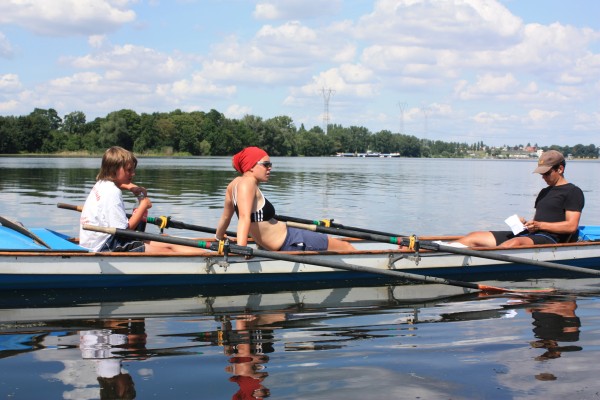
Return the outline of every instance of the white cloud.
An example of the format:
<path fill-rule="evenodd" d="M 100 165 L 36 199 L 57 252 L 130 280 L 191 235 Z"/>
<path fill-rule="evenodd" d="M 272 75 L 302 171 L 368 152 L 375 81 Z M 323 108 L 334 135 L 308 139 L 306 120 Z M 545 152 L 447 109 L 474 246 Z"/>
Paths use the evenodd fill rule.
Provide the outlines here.
<path fill-rule="evenodd" d="M 269 84 L 300 84 L 302 80 L 310 78 L 310 74 L 316 64 L 322 62 L 340 62 L 354 58 L 356 48 L 350 43 L 343 39 L 326 42 L 321 41 L 322 32 L 316 31 L 303 25 L 297 21 L 291 21 L 278 26 L 266 25 L 260 28 L 252 39 L 246 43 L 240 42 L 236 36 L 227 36 L 223 42 L 214 45 L 212 53 L 206 58 L 210 59 L 203 63 L 201 73 L 211 80 L 227 80 L 238 83 L 245 83 L 253 86 Z"/>
<path fill-rule="evenodd" d="M 110 32 L 114 31 L 123 24 L 131 22 L 135 19 L 135 12 L 127 8 L 131 1 L 91 0 L 22 0 L 18 1 L 6 1 L 0 2 L 0 24 L 14 24 L 25 28 L 37 34 L 54 36 L 89 35 Z"/>
<path fill-rule="evenodd" d="M 240 119 L 246 115 L 251 115 L 252 111 L 252 107 L 242 106 L 237 104 L 233 104 L 228 107 L 224 113 L 228 118 L 231 118 Z"/>
<path fill-rule="evenodd" d="M 537 109 L 534 109 L 529 111 L 528 115 L 530 119 L 534 122 L 550 122 L 551 124 L 551 120 L 561 115 L 561 113 L 557 111 L 549 111 Z"/>
<path fill-rule="evenodd" d="M 548 24 L 530 23 L 536 16 L 529 15 L 526 22 L 495 0 L 380 0 L 366 3 L 318 0 L 260 0 L 255 3 L 240 2 L 234 14 L 215 13 L 210 20 L 194 19 L 200 29 L 183 22 L 178 26 L 164 10 L 166 3 L 119 0 L 25 0 L 0 3 L 0 23 L 12 26 L 0 34 L 0 58 L 12 55 L 11 64 L 22 55 L 47 67 L 33 75 L 14 65 L 20 76 L 5 74 L 0 81 L 2 109 L 30 112 L 32 107 L 64 106 L 67 112 L 77 109 L 99 114 L 126 106 L 140 111 L 154 110 L 215 108 L 233 116 L 248 112 L 242 104 L 255 97 L 265 118 L 286 113 L 296 121 L 321 123 L 324 87 L 333 90 L 330 106 L 332 122 L 347 125 L 352 121 L 375 131 L 396 128 L 399 118 L 398 101 L 407 102 L 403 128 L 407 133 L 424 131 L 423 104 L 429 108 L 429 138 L 440 131 L 475 136 L 483 123 L 486 131 L 526 133 L 533 130 L 597 132 L 600 125 L 597 115 L 597 100 L 600 94 L 600 54 L 597 49 L 600 31 L 559 23 Z M 169 6 L 188 13 L 204 11 L 202 1 L 178 1 Z M 23 27 L 42 36 L 36 36 L 35 48 L 13 26 Z M 112 33 L 121 26 L 135 21 L 140 14 L 145 30 L 125 29 Z M 83 36 L 66 40 L 59 35 Z M 201 32 L 203 41 L 193 37 Z M 177 22 L 185 20 L 179 12 Z"/>
<path fill-rule="evenodd" d="M 330 15 L 339 11 L 342 5 L 342 0 L 277 0 L 275 1 L 264 1 L 257 4 L 253 14 L 255 18 L 269 20 L 298 19 L 317 18 L 324 15 Z"/>
<path fill-rule="evenodd" d="M 478 123 L 483 124 L 494 124 L 500 122 L 514 121 L 518 119 L 514 116 L 508 115 L 504 115 L 497 113 L 481 112 L 472 117 L 472 120 Z"/>
<path fill-rule="evenodd" d="M 19 101 L 13 100 L 7 100 L 9 101 L 1 102 L 0 100 L 0 112 L 7 113 L 12 113 L 18 110 L 20 105 Z"/>
<path fill-rule="evenodd" d="M 522 21 L 513 15 L 498 2 L 483 0 L 467 0 L 461 1 L 427 2 L 411 0 L 381 0 L 376 2 L 373 12 L 360 18 L 356 27 L 356 33 L 360 38 L 396 44 L 426 46 L 433 49 L 440 48 L 448 48 L 477 49 L 495 47 L 514 40 L 522 28 Z"/>
<path fill-rule="evenodd" d="M 220 86 L 211 82 L 199 73 L 194 73 L 191 79 L 180 80 L 173 83 L 165 94 L 170 93 L 182 97 L 194 97 L 200 95 L 207 95 L 217 97 L 231 96 L 236 92 L 236 88 L 234 85 Z"/>
<path fill-rule="evenodd" d="M 0 92 L 4 93 L 13 92 L 21 89 L 22 85 L 17 74 L 4 74 L 0 76 Z"/>
<path fill-rule="evenodd" d="M 88 42 L 91 47 L 94 48 L 101 48 L 106 42 L 106 35 L 93 35 L 88 38 Z"/>
<path fill-rule="evenodd" d="M 168 82 L 181 77 L 188 68 L 191 60 L 180 54 L 168 55 L 146 47 L 130 45 L 107 47 L 101 51 L 75 58 L 62 58 L 62 62 L 80 70 L 106 71 L 107 76 L 112 80 L 135 82 L 160 83 Z"/>
<path fill-rule="evenodd" d="M 459 82 L 457 86 L 457 97 L 464 100 L 480 98 L 486 96 L 492 96 L 512 94 L 519 90 L 520 86 L 516 78 L 511 73 L 507 73 L 502 75 L 485 74 L 477 77 L 477 82 L 469 86 L 466 81 Z"/>
<path fill-rule="evenodd" d="M 3 58 L 8 58 L 12 56 L 13 54 L 13 50 L 12 46 L 10 42 L 2 32 L 0 32 L 0 57 Z"/>
<path fill-rule="evenodd" d="M 371 97 L 377 94 L 379 88 L 379 84 L 374 78 L 372 72 L 360 65 L 350 64 L 344 64 L 336 68 L 332 68 L 319 74 L 319 75 L 313 78 L 312 82 L 301 87 L 300 92 L 305 96 L 313 97 L 315 93 L 319 93 L 324 88 L 328 88 L 335 91 L 337 97 L 351 97 L 355 96 L 360 97 Z"/>

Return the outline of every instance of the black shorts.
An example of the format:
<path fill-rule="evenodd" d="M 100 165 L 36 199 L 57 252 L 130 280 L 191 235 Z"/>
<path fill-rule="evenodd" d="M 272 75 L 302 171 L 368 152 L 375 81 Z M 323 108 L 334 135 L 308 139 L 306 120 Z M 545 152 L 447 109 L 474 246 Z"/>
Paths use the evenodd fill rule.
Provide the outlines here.
<path fill-rule="evenodd" d="M 100 252 L 145 252 L 145 245 L 143 241 L 129 241 L 125 239 L 116 237 L 117 236 L 111 236 L 103 246 L 100 250 Z"/>
<path fill-rule="evenodd" d="M 558 243 L 556 239 L 551 235 L 543 232 L 530 234 L 531 233 L 525 233 L 514 235 L 512 231 L 491 231 L 496 241 L 496 245 L 498 245 L 516 237 L 528 237 L 532 240 L 534 244 L 554 244 Z"/>

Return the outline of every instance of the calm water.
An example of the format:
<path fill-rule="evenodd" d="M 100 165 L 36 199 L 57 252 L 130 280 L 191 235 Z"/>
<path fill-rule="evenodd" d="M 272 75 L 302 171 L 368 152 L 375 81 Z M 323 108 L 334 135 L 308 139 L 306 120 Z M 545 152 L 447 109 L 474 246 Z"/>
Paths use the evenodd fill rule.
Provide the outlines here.
<path fill-rule="evenodd" d="M 600 290 L 595 279 L 565 283 L 565 289 L 550 297 L 479 296 L 411 301 L 406 295 L 408 289 L 399 287 L 319 289 L 281 292 L 245 289 L 232 293 L 217 293 L 191 288 L 176 291 L 20 292 L 0 293 L 0 398 L 29 399 L 166 398 L 189 399 L 270 398 L 281 399 L 417 398 L 476 399 L 563 398 L 588 399 L 599 398 Z M 292 158 L 275 158 L 272 179 L 262 188 L 280 214 L 314 219 L 331 217 L 338 223 L 406 234 L 456 234 L 475 229 L 504 229 L 503 219 L 512 214 L 532 216 L 535 196 L 544 185 L 532 161 Z M 15 218 L 30 227 L 45 226 L 77 236 L 78 213 L 56 208 L 57 202 L 82 205 L 97 173 L 100 159 L 0 158 L 0 215 Z M 227 158 L 151 159 L 141 159 L 135 182 L 148 188 L 154 204 L 150 216 L 168 215 L 197 225 L 214 226 L 219 218 L 226 184 L 235 175 Z M 581 224 L 600 225 L 600 161 L 574 161 L 567 164 L 566 177 L 583 189 L 587 200 Z M 170 231 L 182 235 L 199 235 L 192 232 Z"/>

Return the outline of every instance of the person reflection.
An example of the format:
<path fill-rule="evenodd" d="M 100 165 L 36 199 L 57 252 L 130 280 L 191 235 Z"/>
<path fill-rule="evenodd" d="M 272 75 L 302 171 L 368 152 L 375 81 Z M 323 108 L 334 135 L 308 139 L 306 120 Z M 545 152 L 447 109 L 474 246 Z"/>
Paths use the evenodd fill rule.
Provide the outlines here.
<path fill-rule="evenodd" d="M 103 328 L 84 331 L 80 331 L 80 348 L 83 359 L 90 360 L 95 363 L 97 378 L 100 388 L 100 399 L 134 399 L 136 395 L 135 386 L 131 375 L 122 369 L 121 362 L 123 357 L 144 357 L 146 342 L 145 324 L 143 320 L 110 320 L 104 321 Z"/>
<path fill-rule="evenodd" d="M 563 352 L 581 351 L 582 347 L 574 345 L 561 346 L 558 342 L 576 342 L 579 340 L 580 326 L 580 319 L 576 316 L 575 311 L 577 307 L 575 300 L 571 299 L 557 300 L 548 301 L 527 309 L 531 314 L 533 318 L 533 331 L 535 336 L 538 340 L 531 342 L 532 347 L 537 348 L 546 349 L 545 353 L 535 358 L 537 361 L 544 361 L 559 358 Z"/>
<path fill-rule="evenodd" d="M 226 371 L 232 374 L 230 381 L 239 384 L 239 391 L 233 395 L 232 399 L 236 400 L 253 399 L 262 399 L 270 396 L 270 391 L 262 383 L 269 374 L 264 370 L 269 358 L 266 354 L 274 351 L 273 344 L 274 339 L 273 330 L 273 324 L 287 319 L 283 313 L 250 315 L 249 313 L 235 317 L 235 325 L 228 319 L 224 321 L 222 327 L 224 334 L 224 352 L 229 358 L 230 365 L 226 367 Z M 263 329 L 266 325 L 269 329 Z"/>

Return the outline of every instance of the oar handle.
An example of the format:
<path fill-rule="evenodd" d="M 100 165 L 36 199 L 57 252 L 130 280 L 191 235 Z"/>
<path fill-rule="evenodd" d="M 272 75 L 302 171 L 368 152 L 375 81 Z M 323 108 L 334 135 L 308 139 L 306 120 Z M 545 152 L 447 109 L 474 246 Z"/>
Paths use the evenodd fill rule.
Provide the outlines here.
<path fill-rule="evenodd" d="M 76 211 L 80 212 L 83 210 L 83 206 L 80 206 L 63 203 L 57 203 L 57 207 L 59 208 Z"/>

